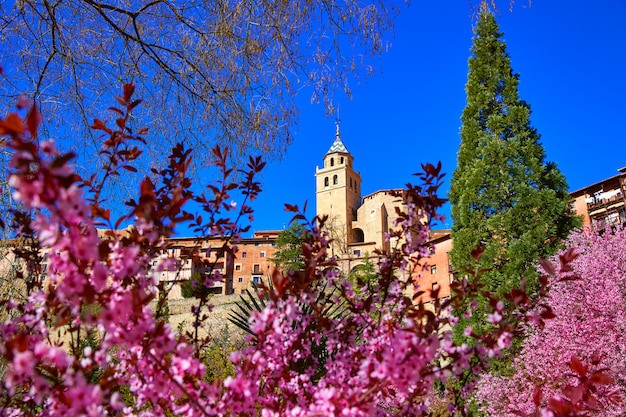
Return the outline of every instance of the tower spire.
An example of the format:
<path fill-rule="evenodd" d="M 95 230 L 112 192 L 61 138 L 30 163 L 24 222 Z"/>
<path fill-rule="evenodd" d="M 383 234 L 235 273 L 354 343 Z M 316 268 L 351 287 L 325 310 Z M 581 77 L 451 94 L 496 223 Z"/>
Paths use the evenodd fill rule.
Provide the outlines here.
<path fill-rule="evenodd" d="M 340 113 L 340 110 L 339 105 L 337 109 L 335 124 L 336 126 L 336 137 L 338 140 L 341 136 L 340 131 L 340 125 L 341 121 L 339 113 Z"/>

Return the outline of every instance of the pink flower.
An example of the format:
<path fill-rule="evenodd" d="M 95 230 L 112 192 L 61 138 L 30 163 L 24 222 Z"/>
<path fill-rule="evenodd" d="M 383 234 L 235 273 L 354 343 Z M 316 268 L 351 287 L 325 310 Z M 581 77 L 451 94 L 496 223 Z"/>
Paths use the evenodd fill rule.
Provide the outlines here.
<path fill-rule="evenodd" d="M 487 314 L 487 321 L 490 323 L 495 324 L 499 323 L 502 319 L 502 315 L 497 311 L 495 311 L 492 313 Z"/>

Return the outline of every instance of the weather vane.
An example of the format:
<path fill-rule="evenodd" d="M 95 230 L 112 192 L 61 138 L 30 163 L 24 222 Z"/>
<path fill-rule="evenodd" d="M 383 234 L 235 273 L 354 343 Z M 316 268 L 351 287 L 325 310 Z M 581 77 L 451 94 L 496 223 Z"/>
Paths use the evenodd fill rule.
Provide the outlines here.
<path fill-rule="evenodd" d="M 338 104 L 337 108 L 335 124 L 336 124 L 336 137 L 339 138 L 340 136 L 340 126 L 341 120 L 339 115 L 340 111 L 340 108 Z"/>

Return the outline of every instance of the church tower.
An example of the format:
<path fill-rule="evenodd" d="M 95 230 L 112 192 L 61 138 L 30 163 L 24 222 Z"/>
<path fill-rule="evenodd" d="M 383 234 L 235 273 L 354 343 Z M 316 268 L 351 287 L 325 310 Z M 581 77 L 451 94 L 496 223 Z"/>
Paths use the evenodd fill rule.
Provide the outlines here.
<path fill-rule="evenodd" d="M 316 167 L 316 212 L 318 216 L 329 215 L 325 227 L 334 241 L 331 247 L 332 251 L 331 255 L 341 256 L 347 252 L 348 245 L 354 241 L 352 234 L 352 222 L 357 220 L 357 210 L 361 204 L 361 177 L 353 168 L 353 157 L 349 152 L 342 141 L 338 122 L 337 121 L 335 139 L 332 145 L 324 157 L 324 164 L 322 168 Z"/>

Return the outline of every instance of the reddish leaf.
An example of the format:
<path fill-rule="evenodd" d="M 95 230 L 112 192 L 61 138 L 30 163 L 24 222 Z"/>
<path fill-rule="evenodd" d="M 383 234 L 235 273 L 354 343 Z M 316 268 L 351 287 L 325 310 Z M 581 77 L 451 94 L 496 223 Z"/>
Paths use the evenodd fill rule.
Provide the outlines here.
<path fill-rule="evenodd" d="M 135 90 L 135 86 L 134 83 L 126 83 L 124 86 L 123 90 L 124 94 L 124 99 L 126 102 L 130 101 Z"/>
<path fill-rule="evenodd" d="M 121 106 L 126 107 L 128 104 L 126 100 L 122 97 L 117 95 L 116 100 Z"/>
<path fill-rule="evenodd" d="M 550 306 L 546 306 L 544 310 L 541 313 L 541 317 L 544 319 L 552 319 L 556 317 L 551 307 Z"/>
<path fill-rule="evenodd" d="M 478 247 L 471 251 L 471 257 L 477 261 L 479 261 L 483 254 L 485 250 L 485 248 L 483 247 Z"/>
<path fill-rule="evenodd" d="M 26 121 L 30 135 L 34 138 L 36 138 L 38 133 L 38 129 L 42 119 L 41 113 L 38 110 L 36 104 L 34 104 L 29 111 L 27 115 Z"/>
<path fill-rule="evenodd" d="M 128 107 L 128 111 L 130 111 L 140 104 L 143 101 L 141 100 L 134 100 Z"/>
<path fill-rule="evenodd" d="M 111 133 L 111 131 L 108 127 L 107 129 L 106 123 L 96 118 L 91 126 L 92 129 L 97 130 L 101 130 L 107 132 L 107 133 Z"/>
<path fill-rule="evenodd" d="M 0 120 L 0 135 L 5 134 L 17 135 L 24 133 L 25 129 L 24 130 L 24 125 L 21 118 L 15 113 L 10 113 L 5 120 Z"/>
<path fill-rule="evenodd" d="M 298 205 L 293 205 L 286 203 L 284 204 L 285 208 L 284 210 L 287 212 L 298 212 L 299 210 Z"/>
<path fill-rule="evenodd" d="M 582 363 L 576 356 L 572 356 L 570 361 L 568 364 L 569 367 L 581 377 L 585 377 L 587 375 L 588 367 L 588 366 Z"/>
<path fill-rule="evenodd" d="M 141 183 L 140 190 L 141 196 L 146 196 L 146 195 L 150 196 L 154 196 L 154 186 L 152 182 L 149 178 L 145 178 Z"/>
<path fill-rule="evenodd" d="M 272 274 L 272 283 L 274 288 L 279 296 L 282 296 L 286 287 L 287 281 L 287 279 L 283 276 L 281 272 L 276 269 L 275 269 Z"/>
<path fill-rule="evenodd" d="M 589 381 L 596 385 L 609 385 L 614 383 L 614 379 L 609 375 L 606 374 L 602 372 L 595 372 L 591 377 Z"/>
<path fill-rule="evenodd" d="M 32 106 L 33 102 L 28 96 L 24 94 L 20 94 L 18 97 L 16 106 L 18 110 L 20 110 L 28 108 Z"/>
<path fill-rule="evenodd" d="M 541 405 L 541 401 L 543 397 L 543 394 L 541 388 L 536 388 L 534 392 L 533 393 L 533 400 L 534 404 L 538 407 Z"/>
<path fill-rule="evenodd" d="M 107 109 L 115 112 L 123 116 L 124 116 L 124 112 L 118 108 L 112 107 L 110 107 Z"/>
<path fill-rule="evenodd" d="M 597 409 L 598 404 L 596 399 L 594 395 L 590 394 L 585 398 L 585 402 L 589 408 L 593 410 Z"/>
<path fill-rule="evenodd" d="M 539 262 L 542 267 L 546 273 L 548 273 L 550 275 L 555 275 L 556 271 L 553 265 L 549 260 L 545 259 L 540 259 Z"/>
<path fill-rule="evenodd" d="M 560 271 L 563 272 L 571 272 L 572 270 L 570 263 L 579 256 L 579 254 L 575 252 L 574 248 L 570 248 L 558 256 L 561 263 L 561 267 Z"/>
<path fill-rule="evenodd" d="M 576 386 L 568 385 L 561 391 L 567 399 L 568 397 L 570 404 L 575 404 L 582 400 L 584 391 L 584 387 L 581 385 Z"/>

